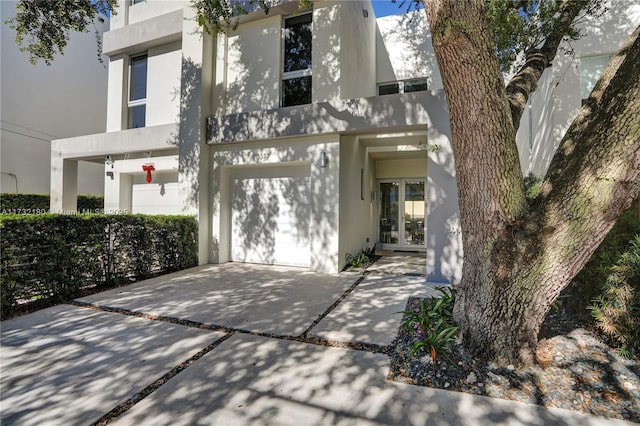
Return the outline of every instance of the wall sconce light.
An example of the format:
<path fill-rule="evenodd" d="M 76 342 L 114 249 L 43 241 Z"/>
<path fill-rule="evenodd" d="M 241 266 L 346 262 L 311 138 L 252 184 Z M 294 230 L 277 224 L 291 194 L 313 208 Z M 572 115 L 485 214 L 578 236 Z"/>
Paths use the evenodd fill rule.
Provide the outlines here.
<path fill-rule="evenodd" d="M 106 176 L 111 178 L 111 180 L 114 180 L 114 172 L 112 171 L 107 171 L 106 174 Z"/>
<path fill-rule="evenodd" d="M 363 14 L 364 18 L 368 18 L 369 14 L 369 13 L 367 9 L 363 9 Z"/>
<path fill-rule="evenodd" d="M 371 191 L 371 201 L 375 201 L 376 199 L 376 191 Z"/>
<path fill-rule="evenodd" d="M 322 168 L 326 168 L 328 163 L 328 157 L 326 151 L 322 151 L 320 157 L 320 167 Z"/>

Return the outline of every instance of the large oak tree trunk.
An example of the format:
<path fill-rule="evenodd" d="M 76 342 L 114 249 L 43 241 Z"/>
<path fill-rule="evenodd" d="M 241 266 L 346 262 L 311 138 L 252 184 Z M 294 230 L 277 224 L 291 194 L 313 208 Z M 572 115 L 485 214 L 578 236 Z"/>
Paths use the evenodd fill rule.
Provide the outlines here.
<path fill-rule="evenodd" d="M 637 30 L 608 66 L 589 101 L 569 130 L 552 162 L 536 207 L 529 207 L 525 199 L 509 99 L 499 68 L 497 57 L 484 12 L 484 0 L 430 0 L 424 2 L 448 103 L 456 168 L 465 258 L 454 315 L 461 331 L 465 347 L 480 357 L 505 362 L 534 362 L 538 333 L 552 303 L 587 261 L 621 213 L 640 192 L 640 76 L 636 66 L 640 61 L 640 43 Z"/>

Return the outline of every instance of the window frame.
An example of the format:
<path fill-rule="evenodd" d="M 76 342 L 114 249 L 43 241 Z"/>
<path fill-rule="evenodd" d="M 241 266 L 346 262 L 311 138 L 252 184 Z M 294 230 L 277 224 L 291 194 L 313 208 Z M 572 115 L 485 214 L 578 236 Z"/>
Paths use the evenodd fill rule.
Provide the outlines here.
<path fill-rule="evenodd" d="M 281 69 L 280 88 L 280 107 L 288 107 L 302 105 L 306 105 L 309 103 L 304 103 L 289 105 L 285 105 L 285 81 L 300 78 L 307 77 L 311 77 L 311 86 L 310 90 L 312 90 L 313 78 L 312 67 L 313 69 L 313 48 L 311 43 L 311 60 L 310 66 L 305 69 L 301 69 L 290 71 L 284 71 L 286 58 L 286 30 L 287 20 L 294 19 L 299 19 L 307 16 L 310 18 L 311 32 L 313 37 L 313 11 L 309 11 L 296 15 L 288 16 L 282 18 L 281 54 L 280 65 Z"/>
<path fill-rule="evenodd" d="M 582 107 L 585 104 L 597 82 L 600 78 L 604 70 L 613 57 L 613 53 L 600 53 L 602 54 L 584 56 L 579 58 L 579 77 L 581 105 Z M 593 84 L 586 97 L 582 98 L 584 86 L 586 82 L 584 76 L 585 66 L 585 62 L 590 63 L 592 67 L 595 60 L 601 59 L 603 58 L 607 58 L 603 65 L 601 62 L 602 67 L 594 81 L 589 82 Z"/>
<path fill-rule="evenodd" d="M 127 94 L 127 129 L 139 128 L 146 127 L 146 107 L 148 96 L 147 90 L 148 78 L 148 56 L 147 52 L 142 54 L 132 55 L 129 59 L 128 87 Z M 133 98 L 134 62 L 144 59 L 145 63 L 144 81 L 145 89 L 144 98 L 134 99 Z M 133 109 L 144 106 L 144 113 L 145 117 L 142 126 L 133 126 Z"/>
<path fill-rule="evenodd" d="M 416 78 L 386 82 L 377 84 L 377 96 L 382 96 L 394 94 L 399 94 L 410 93 L 429 90 L 429 81 L 428 77 L 419 77 L 421 78 Z M 421 83 L 425 85 L 425 89 L 417 90 L 412 90 L 406 91 L 405 87 L 406 83 L 414 83 L 417 85 Z M 395 84 L 398 88 L 398 91 L 384 94 L 380 94 L 380 88 L 388 86 L 394 86 Z"/>

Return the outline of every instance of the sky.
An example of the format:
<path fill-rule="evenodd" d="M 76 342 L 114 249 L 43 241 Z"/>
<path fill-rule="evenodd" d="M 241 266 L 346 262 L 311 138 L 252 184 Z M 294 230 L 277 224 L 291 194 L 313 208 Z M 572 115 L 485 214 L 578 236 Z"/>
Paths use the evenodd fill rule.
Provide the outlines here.
<path fill-rule="evenodd" d="M 408 3 L 401 8 L 400 7 L 401 0 L 397 0 L 395 4 L 390 0 L 372 0 L 373 7 L 376 18 L 379 18 L 385 16 L 399 14 L 405 12 L 408 5 Z"/>

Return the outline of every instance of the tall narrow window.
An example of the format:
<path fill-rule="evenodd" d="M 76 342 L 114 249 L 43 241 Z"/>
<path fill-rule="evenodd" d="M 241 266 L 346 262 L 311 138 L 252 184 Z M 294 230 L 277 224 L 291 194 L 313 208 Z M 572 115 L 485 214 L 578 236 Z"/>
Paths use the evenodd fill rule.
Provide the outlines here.
<path fill-rule="evenodd" d="M 582 106 L 585 103 L 604 69 L 608 63 L 612 55 L 601 55 L 603 56 L 598 56 L 583 58 L 580 61 L 581 73 L 580 78 Z"/>
<path fill-rule="evenodd" d="M 312 77 L 312 14 L 306 14 L 286 19 L 284 33 L 284 58 L 282 82 L 282 106 L 291 106 L 311 103 Z"/>
<path fill-rule="evenodd" d="M 128 108 L 128 128 L 134 128 L 145 127 L 146 106 L 147 88 L 147 55 L 131 58 L 130 71 L 129 93 Z"/>

